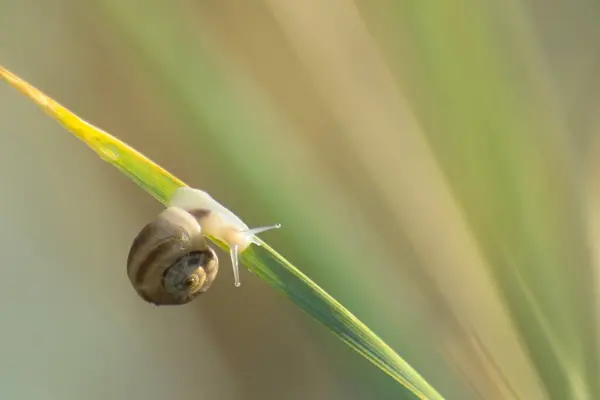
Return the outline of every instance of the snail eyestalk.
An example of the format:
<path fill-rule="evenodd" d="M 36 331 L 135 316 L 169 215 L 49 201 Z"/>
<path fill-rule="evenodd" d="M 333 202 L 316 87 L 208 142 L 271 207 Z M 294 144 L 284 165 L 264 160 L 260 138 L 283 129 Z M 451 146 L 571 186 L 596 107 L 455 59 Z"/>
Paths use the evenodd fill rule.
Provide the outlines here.
<path fill-rule="evenodd" d="M 253 243 L 260 246 L 260 241 L 256 237 L 257 234 L 267 231 L 281 228 L 281 223 L 272 225 L 254 228 L 245 230 L 241 232 L 243 236 L 247 241 L 248 244 Z M 239 244 L 233 244 L 230 248 L 230 253 L 232 265 L 234 276 L 234 284 L 237 288 L 241 286 L 239 275 L 239 263 L 238 259 L 239 249 Z"/>
<path fill-rule="evenodd" d="M 234 284 L 236 287 L 240 287 L 241 285 L 239 274 L 238 251 L 239 248 L 237 244 L 236 244 L 230 248 L 230 253 L 233 271 L 234 277 Z"/>
<path fill-rule="evenodd" d="M 248 238 L 249 241 L 259 246 L 261 245 L 259 240 L 256 239 L 256 235 L 267 231 L 281 228 L 282 224 L 274 224 L 272 225 L 266 226 L 249 229 L 243 232 L 242 232 L 244 236 Z"/>

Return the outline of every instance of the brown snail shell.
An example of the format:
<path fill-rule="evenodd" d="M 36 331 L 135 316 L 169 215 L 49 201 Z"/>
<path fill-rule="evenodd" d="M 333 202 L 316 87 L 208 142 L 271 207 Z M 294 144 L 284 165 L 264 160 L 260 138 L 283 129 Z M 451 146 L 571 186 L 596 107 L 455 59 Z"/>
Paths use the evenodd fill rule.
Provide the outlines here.
<path fill-rule="evenodd" d="M 131 246 L 127 262 L 127 273 L 133 287 L 141 298 L 147 302 L 156 305 L 177 305 L 189 303 L 199 295 L 208 290 L 214 281 L 218 272 L 218 259 L 213 249 L 209 247 L 205 238 L 202 234 L 202 229 L 197 219 L 189 213 L 178 207 L 169 207 L 163 211 L 140 231 Z"/>

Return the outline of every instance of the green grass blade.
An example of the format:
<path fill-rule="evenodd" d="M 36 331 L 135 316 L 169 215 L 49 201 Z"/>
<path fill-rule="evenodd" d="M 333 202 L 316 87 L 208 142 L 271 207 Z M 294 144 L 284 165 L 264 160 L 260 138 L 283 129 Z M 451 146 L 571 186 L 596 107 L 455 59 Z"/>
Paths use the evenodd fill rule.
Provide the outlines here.
<path fill-rule="evenodd" d="M 252 246 L 240 256 L 243 263 L 249 270 L 323 324 L 342 340 L 421 399 L 444 399 L 439 393 L 405 361 L 351 313 L 267 244 L 263 242 L 263 247 Z M 11 85 L 35 103 L 98 154 L 103 160 L 116 167 L 159 201 L 166 205 L 175 190 L 186 184 L 131 147 L 107 133 L 83 120 L 26 82 L 0 66 L 0 75 Z M 227 246 L 211 238 L 222 249 L 227 250 Z"/>

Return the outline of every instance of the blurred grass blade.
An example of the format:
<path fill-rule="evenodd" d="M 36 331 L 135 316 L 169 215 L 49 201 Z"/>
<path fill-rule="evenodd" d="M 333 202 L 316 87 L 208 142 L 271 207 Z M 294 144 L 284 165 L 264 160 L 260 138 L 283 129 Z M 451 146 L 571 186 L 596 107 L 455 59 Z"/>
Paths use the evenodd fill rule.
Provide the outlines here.
<path fill-rule="evenodd" d="M 262 247 L 253 246 L 243 253 L 241 259 L 251 272 L 260 277 L 276 290 L 291 300 L 303 310 L 325 325 L 342 340 L 409 390 L 420 399 L 444 399 L 437 391 L 407 363 L 366 326 L 339 303 L 264 242 Z M 0 66 L 0 74 L 8 83 L 34 102 L 92 149 L 105 161 L 113 165 L 162 203 L 166 204 L 175 190 L 186 184 L 126 144 L 100 129 L 86 122 L 26 82 Z M 222 249 L 227 250 L 226 245 L 211 238 Z"/>
<path fill-rule="evenodd" d="M 79 118 L 67 109 L 6 69 L 0 66 L 0 75 L 12 86 L 38 105 L 48 114 L 57 120 L 68 130 L 94 150 L 102 159 L 115 166 L 158 200 L 166 204 L 173 191 L 184 184 L 184 183 L 132 148 L 109 134 Z"/>

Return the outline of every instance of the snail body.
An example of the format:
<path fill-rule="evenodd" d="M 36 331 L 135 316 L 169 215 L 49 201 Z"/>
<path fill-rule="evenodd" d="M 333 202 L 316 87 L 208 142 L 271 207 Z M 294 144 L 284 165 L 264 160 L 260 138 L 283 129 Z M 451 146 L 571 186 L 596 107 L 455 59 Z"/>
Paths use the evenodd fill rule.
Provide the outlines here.
<path fill-rule="evenodd" d="M 273 229 L 277 229 L 282 226 L 278 224 L 250 229 L 243 221 L 232 212 L 214 199 L 207 193 L 201 190 L 184 186 L 177 189 L 169 202 L 169 206 L 181 208 L 189 212 L 195 216 L 200 224 L 205 235 L 209 235 L 227 244 L 230 249 L 230 254 L 234 275 L 234 285 L 240 287 L 238 256 L 253 243 L 260 246 L 261 242 L 255 235 Z"/>
<path fill-rule="evenodd" d="M 252 244 L 262 244 L 255 235 L 270 229 L 280 228 L 280 224 L 251 229 L 238 217 L 203 191 L 183 186 L 175 192 L 166 209 L 140 231 L 131 245 L 127 261 L 127 273 L 132 285 L 140 297 L 149 303 L 156 305 L 177 305 L 189 303 L 210 288 L 216 277 L 219 268 L 217 255 L 208 245 L 205 236 L 211 236 L 229 245 L 233 269 L 235 286 L 240 286 L 238 255 Z"/>

